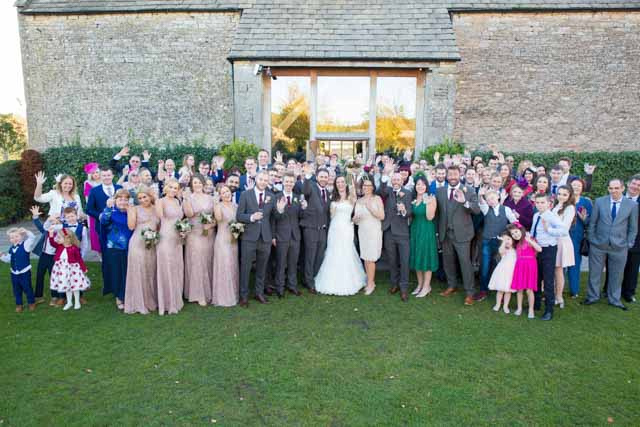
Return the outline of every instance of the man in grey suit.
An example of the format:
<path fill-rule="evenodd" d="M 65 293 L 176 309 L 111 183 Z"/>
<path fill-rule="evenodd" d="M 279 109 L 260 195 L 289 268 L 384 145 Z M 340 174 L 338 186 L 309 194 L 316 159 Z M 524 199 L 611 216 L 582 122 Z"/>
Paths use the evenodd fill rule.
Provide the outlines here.
<path fill-rule="evenodd" d="M 241 237 L 240 293 L 240 306 L 248 307 L 249 285 L 250 274 L 253 262 L 255 261 L 255 299 L 264 304 L 268 302 L 264 295 L 264 280 L 272 242 L 272 223 L 277 215 L 282 215 L 286 204 L 286 200 L 281 200 L 276 203 L 274 195 L 266 190 L 269 178 L 267 172 L 261 172 L 256 175 L 255 187 L 242 193 L 236 215 L 236 220 L 245 224 L 245 230 Z"/>
<path fill-rule="evenodd" d="M 381 178 L 381 183 L 377 193 L 385 200 L 384 205 L 385 216 L 382 223 L 383 237 L 383 245 L 387 262 L 389 263 L 391 287 L 389 292 L 395 295 L 400 289 L 402 302 L 408 301 L 408 285 L 410 268 L 409 264 L 410 250 L 410 237 L 409 220 L 412 214 L 412 193 L 402 188 L 403 182 L 402 175 L 398 172 L 393 172 L 391 176 L 385 175 Z M 391 189 L 387 184 L 391 180 Z"/>
<path fill-rule="evenodd" d="M 588 228 L 588 238 L 590 243 L 589 262 L 589 283 L 587 297 L 583 304 L 588 305 L 596 303 L 600 297 L 601 278 L 606 262 L 609 275 L 609 280 L 607 294 L 609 304 L 623 310 L 628 310 L 621 302 L 621 286 L 628 250 L 633 247 L 638 230 L 638 206 L 633 201 L 623 197 L 624 185 L 621 179 L 611 179 L 608 184 L 609 196 L 600 197 L 595 201 Z"/>
<path fill-rule="evenodd" d="M 302 212 L 302 206 L 305 202 L 301 201 L 299 196 L 293 193 L 293 190 L 296 178 L 292 173 L 287 173 L 283 179 L 283 192 L 278 194 L 278 197 L 286 202 L 286 206 L 283 215 L 276 218 L 275 222 L 274 237 L 274 241 L 276 257 L 276 270 L 275 277 L 276 291 L 279 298 L 284 297 L 285 285 L 286 280 L 286 289 L 299 297 L 301 294 L 297 287 L 297 267 L 301 241 L 301 232 L 299 222 L 299 218 Z"/>
<path fill-rule="evenodd" d="M 323 168 L 319 168 L 316 173 L 315 182 L 312 178 L 313 166 L 306 162 L 303 170 L 305 177 L 302 187 L 302 194 L 305 199 L 305 204 L 300 222 L 303 231 L 304 253 L 304 281 L 311 294 L 316 294 L 315 285 L 315 277 L 319 270 L 323 260 L 327 244 L 327 232 L 330 219 L 329 210 L 330 204 L 329 193 L 326 187 L 329 177 L 328 171 Z"/>
<path fill-rule="evenodd" d="M 448 186 L 438 188 L 436 193 L 438 226 L 439 239 L 443 249 L 443 259 L 444 269 L 447 279 L 447 289 L 440 295 L 449 296 L 457 292 L 459 283 L 458 268 L 459 264 L 466 296 L 464 305 L 473 305 L 474 285 L 474 273 L 471 260 L 470 245 L 475 233 L 471 214 L 480 214 L 477 195 L 473 187 L 462 185 L 460 181 L 460 169 L 456 166 L 448 166 L 447 171 L 447 178 Z"/>

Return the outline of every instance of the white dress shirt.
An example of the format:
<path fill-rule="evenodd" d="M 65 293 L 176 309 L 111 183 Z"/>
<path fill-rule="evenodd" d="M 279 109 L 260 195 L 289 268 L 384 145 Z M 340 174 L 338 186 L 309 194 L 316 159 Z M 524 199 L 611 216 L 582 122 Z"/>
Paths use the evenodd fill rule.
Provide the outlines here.
<path fill-rule="evenodd" d="M 490 207 L 483 198 L 479 198 L 479 206 L 482 213 L 486 216 L 489 211 Z M 517 220 L 511 208 L 504 206 L 506 216 L 509 222 L 512 223 L 516 222 Z M 496 217 L 498 217 L 500 213 L 500 203 L 494 207 L 492 209 Z"/>
<path fill-rule="evenodd" d="M 531 235 L 534 236 L 541 247 L 553 246 L 557 245 L 557 238 L 567 236 L 569 231 L 558 215 L 550 210 L 546 210 L 542 215 L 538 212 L 535 213 L 533 219 L 533 227 L 531 230 Z M 543 219 L 547 225 L 547 231 L 542 223 Z M 538 222 L 538 218 L 542 219 Z"/>

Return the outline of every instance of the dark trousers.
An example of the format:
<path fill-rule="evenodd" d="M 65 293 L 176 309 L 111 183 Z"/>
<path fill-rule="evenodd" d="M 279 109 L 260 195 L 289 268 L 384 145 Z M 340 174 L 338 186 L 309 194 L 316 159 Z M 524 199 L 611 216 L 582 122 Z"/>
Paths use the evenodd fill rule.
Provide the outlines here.
<path fill-rule="evenodd" d="M 42 298 L 43 296 L 45 280 L 45 276 L 48 271 L 50 277 L 52 268 L 54 264 L 54 255 L 50 255 L 43 252 L 40 256 L 38 262 L 37 266 L 36 279 L 35 298 Z M 64 293 L 60 294 L 60 293 L 54 290 L 50 290 L 50 294 L 52 298 L 56 298 L 65 297 Z"/>
<path fill-rule="evenodd" d="M 638 281 L 638 273 L 640 266 L 640 252 L 634 252 L 628 251 L 627 260 L 625 266 L 623 279 L 622 283 L 621 294 L 626 301 L 630 301 L 635 294 Z"/>
<path fill-rule="evenodd" d="M 579 294 L 580 286 L 580 280 L 581 268 L 582 256 L 580 252 L 581 245 L 583 240 L 583 236 L 581 235 L 578 237 L 571 236 L 572 244 L 573 242 L 575 265 L 567 268 L 567 273 L 569 281 L 570 292 L 572 296 Z"/>
<path fill-rule="evenodd" d="M 297 266 L 300 249 L 300 241 L 289 240 L 291 241 L 278 241 L 275 250 L 277 263 L 276 274 L 276 285 L 278 292 L 282 293 L 284 290 L 286 280 L 286 287 L 292 290 L 297 290 Z"/>
<path fill-rule="evenodd" d="M 496 259 L 500 242 L 496 237 L 492 239 L 482 239 L 481 248 L 481 258 L 480 281 L 480 291 L 488 292 L 489 291 L 488 287 L 491 275 L 497 264 Z"/>
<path fill-rule="evenodd" d="M 409 236 L 394 236 L 389 228 L 383 235 L 383 244 L 387 261 L 389 266 L 390 274 L 390 280 L 393 287 L 399 287 L 402 292 L 407 292 L 409 279 L 409 275 L 410 241 Z"/>
<path fill-rule="evenodd" d="M 253 262 L 255 261 L 255 292 L 256 296 L 263 296 L 264 292 L 264 285 L 266 269 L 270 254 L 271 248 L 271 241 L 266 242 L 262 240 L 254 241 L 242 240 L 241 243 L 242 258 L 240 268 L 240 298 L 244 300 L 248 299 L 249 293 L 249 286 L 251 270 Z"/>
<path fill-rule="evenodd" d="M 535 293 L 535 302 L 534 307 L 539 310 L 541 306 L 541 299 L 543 290 L 541 288 L 541 282 L 544 281 L 545 313 L 549 313 L 553 314 L 553 310 L 555 303 L 555 268 L 557 253 L 557 246 L 550 246 L 546 247 L 543 247 L 537 258 L 538 270 L 538 289 Z"/>
<path fill-rule="evenodd" d="M 470 256 L 470 241 L 464 242 L 455 242 L 453 239 L 453 232 L 448 232 L 446 238 L 442 241 L 443 253 L 443 261 L 447 282 L 447 288 L 457 288 L 459 283 L 458 266 L 459 264 L 462 275 L 463 285 L 467 296 L 472 296 L 474 293 L 474 287 L 475 281 L 473 268 Z"/>
<path fill-rule="evenodd" d="M 120 301 L 124 301 L 126 286 L 127 262 L 127 251 L 118 249 L 108 248 L 103 253 L 103 267 L 104 273 L 107 278 L 111 291 Z"/>
<path fill-rule="evenodd" d="M 319 270 L 323 260 L 327 244 L 327 230 L 325 229 L 303 228 L 304 244 L 304 277 L 305 285 L 310 289 L 315 289 L 315 277 Z"/>
<path fill-rule="evenodd" d="M 17 306 L 23 306 L 23 300 L 22 293 L 26 294 L 28 304 L 35 304 L 35 299 L 34 294 L 32 289 L 31 278 L 31 270 L 20 274 L 11 274 L 11 279 L 14 297 L 15 297 L 15 302 Z"/>

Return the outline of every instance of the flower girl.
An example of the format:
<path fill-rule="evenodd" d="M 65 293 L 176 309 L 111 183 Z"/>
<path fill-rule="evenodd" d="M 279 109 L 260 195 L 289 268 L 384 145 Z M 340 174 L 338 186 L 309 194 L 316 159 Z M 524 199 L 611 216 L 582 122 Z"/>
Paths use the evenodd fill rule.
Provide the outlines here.
<path fill-rule="evenodd" d="M 526 290 L 528 299 L 528 319 L 534 319 L 534 292 L 537 291 L 538 272 L 537 268 L 536 253 L 543 250 L 534 239 L 527 233 L 524 230 L 520 224 L 515 223 L 507 226 L 507 230 L 511 235 L 516 247 L 516 262 L 511 286 L 512 290 L 517 291 L 517 308 L 514 314 L 519 316 L 522 312 L 523 295 L 523 291 Z"/>
<path fill-rule="evenodd" d="M 51 244 L 56 250 L 54 258 L 54 264 L 51 275 L 50 288 L 61 293 L 66 293 L 66 298 L 67 302 L 63 309 L 66 310 L 70 309 L 72 305 L 72 295 L 75 299 L 74 309 L 81 309 L 80 298 L 80 291 L 84 291 L 90 287 L 90 281 L 86 274 L 87 269 L 82 259 L 80 249 L 80 243 L 75 233 L 66 228 L 57 232 L 51 228 L 49 235 L 49 240 Z"/>
<path fill-rule="evenodd" d="M 497 291 L 496 298 L 496 304 L 493 308 L 494 311 L 499 311 L 504 297 L 503 309 L 504 313 L 509 313 L 509 304 L 512 291 L 511 286 L 516 260 L 516 253 L 513 247 L 513 240 L 509 232 L 505 230 L 498 239 L 502 242 L 498 250 L 501 257 L 500 261 L 497 265 L 491 276 L 488 289 Z"/>

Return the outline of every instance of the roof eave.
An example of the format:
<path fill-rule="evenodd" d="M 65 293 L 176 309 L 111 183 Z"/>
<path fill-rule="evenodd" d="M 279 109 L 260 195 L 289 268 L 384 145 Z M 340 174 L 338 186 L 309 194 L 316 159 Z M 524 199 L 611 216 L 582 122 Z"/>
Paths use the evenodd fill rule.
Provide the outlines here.
<path fill-rule="evenodd" d="M 286 56 L 257 56 L 235 55 L 230 55 L 226 59 L 232 63 L 235 61 L 289 61 L 308 62 L 312 61 L 323 62 L 340 62 L 344 61 L 363 62 L 398 62 L 409 63 L 414 62 L 418 63 L 423 62 L 441 62 L 443 61 L 458 62 L 462 59 L 459 55 L 452 57 L 439 57 L 433 56 L 416 58 L 382 57 L 308 57 Z"/>

